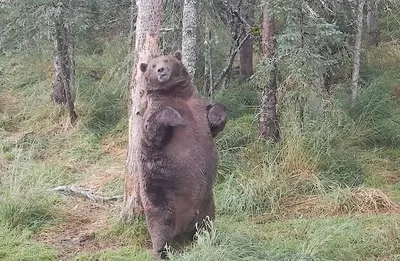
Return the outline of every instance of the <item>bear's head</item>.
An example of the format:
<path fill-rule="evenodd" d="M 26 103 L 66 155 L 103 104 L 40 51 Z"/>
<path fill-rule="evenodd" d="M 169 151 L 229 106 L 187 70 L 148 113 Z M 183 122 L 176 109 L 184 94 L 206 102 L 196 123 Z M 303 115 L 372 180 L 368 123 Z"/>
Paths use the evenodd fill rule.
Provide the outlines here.
<path fill-rule="evenodd" d="M 140 69 L 144 74 L 144 76 L 147 82 L 147 86 L 146 87 L 148 92 L 167 91 L 178 91 L 175 89 L 185 88 L 190 85 L 190 77 L 187 70 L 181 61 L 181 53 L 177 51 L 172 55 L 165 55 L 159 56 L 153 59 L 148 63 L 140 63 Z"/>

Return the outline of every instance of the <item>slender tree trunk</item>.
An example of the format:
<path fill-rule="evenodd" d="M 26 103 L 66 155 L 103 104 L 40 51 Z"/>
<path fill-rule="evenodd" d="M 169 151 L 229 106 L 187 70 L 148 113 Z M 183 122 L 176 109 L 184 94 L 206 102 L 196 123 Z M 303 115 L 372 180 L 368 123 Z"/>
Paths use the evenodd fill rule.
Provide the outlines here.
<path fill-rule="evenodd" d="M 57 96 L 63 98 L 59 101 L 66 101 L 67 105 L 70 121 L 71 124 L 74 124 L 77 118 L 77 115 L 75 111 L 73 98 L 71 94 L 72 83 L 74 83 L 73 67 L 71 57 L 71 48 L 70 46 L 72 37 L 69 30 L 68 31 L 67 23 L 65 20 L 65 6 L 63 2 L 59 2 L 57 7 L 60 10 L 54 18 L 55 32 L 55 40 L 56 56 L 55 60 L 56 84 L 53 88 L 53 92 L 52 96 L 53 100 L 57 101 Z"/>
<path fill-rule="evenodd" d="M 363 20 L 364 16 L 363 11 L 365 0 L 360 0 L 358 1 L 357 12 L 356 27 L 355 44 L 354 51 L 353 66 L 351 86 L 351 103 L 353 106 L 356 102 L 358 96 L 359 90 L 359 74 L 360 70 L 361 50 L 362 41 L 363 27 Z"/>
<path fill-rule="evenodd" d="M 274 38 L 275 30 L 275 25 L 273 16 L 267 7 L 263 10 L 262 25 L 262 52 L 264 60 L 271 63 L 268 80 L 261 95 L 261 104 L 259 124 L 259 128 L 260 134 L 263 138 L 274 142 L 279 140 L 280 138 L 277 113 L 276 106 L 277 108 L 277 87 L 276 74 L 275 49 L 275 42 Z"/>
<path fill-rule="evenodd" d="M 373 45 L 378 46 L 378 45 L 380 41 L 380 33 L 378 17 L 379 13 L 378 4 L 379 4 L 379 0 L 370 0 L 368 4 L 367 16 L 366 20 L 367 26 L 367 32 L 368 42 Z"/>
<path fill-rule="evenodd" d="M 75 39 L 72 33 L 72 31 L 70 23 L 67 24 L 68 42 L 68 52 L 70 64 L 70 87 L 72 91 L 75 87 L 76 89 L 76 83 L 75 58 L 74 60 L 75 54 Z M 74 103 L 74 99 L 72 96 L 72 100 Z"/>
<path fill-rule="evenodd" d="M 131 0 L 130 11 L 130 27 L 128 43 L 129 56 L 132 56 L 132 50 L 133 52 L 135 45 L 134 47 L 135 27 L 135 23 L 136 19 L 135 10 L 136 5 L 135 0 Z M 133 67 L 129 67 L 128 70 L 132 68 Z"/>
<path fill-rule="evenodd" d="M 196 35 L 197 31 L 197 0 L 185 0 L 184 2 L 182 22 L 182 62 L 186 67 L 192 79 L 194 79 L 195 74 L 197 51 L 197 39 Z"/>
<path fill-rule="evenodd" d="M 129 138 L 126 165 L 125 185 L 124 196 L 124 202 L 123 209 L 121 213 L 121 218 L 125 221 L 131 221 L 135 215 L 143 213 L 143 209 L 139 192 L 140 184 L 138 162 L 140 156 L 138 152 L 139 144 L 141 138 L 142 118 L 142 114 L 146 104 L 146 100 L 144 91 L 146 82 L 141 73 L 139 66 L 142 62 L 148 63 L 153 57 L 159 54 L 159 40 L 162 18 L 162 0 L 136 0 L 137 10 L 136 30 L 135 45 L 135 51 L 130 54 L 134 56 L 134 63 L 132 69 L 132 79 L 130 87 L 131 91 L 131 105 L 129 123 Z"/>
<path fill-rule="evenodd" d="M 128 52 L 127 69 L 126 69 L 128 74 L 129 71 L 129 74 L 127 84 L 127 89 L 130 89 L 133 75 L 132 70 L 133 56 L 132 54 L 135 47 L 134 44 L 135 31 L 136 25 L 135 26 L 136 19 L 136 15 L 135 11 L 136 7 L 136 0 L 131 0 L 130 13 L 130 27 L 128 43 Z M 131 97 L 127 95 L 128 97 L 128 101 L 127 103 L 128 107 L 128 111 L 130 111 L 132 106 L 132 101 Z"/>
<path fill-rule="evenodd" d="M 205 64 L 204 71 L 204 78 L 203 89 L 204 95 L 211 97 L 211 99 L 213 99 L 213 95 L 212 88 L 213 84 L 212 77 L 212 57 L 211 43 L 212 37 L 211 32 L 209 27 L 207 24 L 206 29 L 206 33 L 205 50 L 204 55 L 205 61 L 204 59 Z"/>
<path fill-rule="evenodd" d="M 57 53 L 54 58 L 54 73 L 55 71 L 51 96 L 51 99 L 55 102 L 59 104 L 66 104 L 67 100 L 66 101 L 66 96 L 64 86 L 62 75 L 62 70 L 61 65 L 62 61 Z M 56 41 L 54 41 L 54 45 L 56 50 L 57 50 L 57 45 Z"/>
<path fill-rule="evenodd" d="M 240 60 L 240 74 L 242 79 L 246 79 L 252 75 L 253 73 L 253 37 L 250 35 L 246 41 L 244 43 L 241 49 L 240 50 L 240 54 L 239 58 Z M 248 24 L 248 25 L 253 26 L 254 24 L 254 10 L 255 0 L 246 0 L 243 8 L 242 9 L 242 15 L 246 20 Z M 243 32 L 244 30 L 243 36 L 247 35 L 246 34 L 246 30 L 244 26 L 243 27 Z"/>

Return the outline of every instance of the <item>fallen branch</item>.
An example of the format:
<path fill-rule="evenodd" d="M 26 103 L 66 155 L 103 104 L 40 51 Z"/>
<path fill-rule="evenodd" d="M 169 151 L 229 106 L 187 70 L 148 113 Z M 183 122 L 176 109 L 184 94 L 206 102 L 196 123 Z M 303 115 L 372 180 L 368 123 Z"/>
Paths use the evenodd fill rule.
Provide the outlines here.
<path fill-rule="evenodd" d="M 122 195 L 106 197 L 104 196 L 97 195 L 92 191 L 91 190 L 79 187 L 69 186 L 59 186 L 57 187 L 52 189 L 52 191 L 61 193 L 65 195 L 75 196 L 79 196 L 97 202 L 122 201 L 120 200 L 124 199 Z"/>

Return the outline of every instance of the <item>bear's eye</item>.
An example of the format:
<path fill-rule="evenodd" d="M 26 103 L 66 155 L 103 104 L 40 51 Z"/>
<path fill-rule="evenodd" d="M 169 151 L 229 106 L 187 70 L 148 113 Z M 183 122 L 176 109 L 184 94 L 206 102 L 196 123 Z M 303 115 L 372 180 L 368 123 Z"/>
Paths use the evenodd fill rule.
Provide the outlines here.
<path fill-rule="evenodd" d="M 167 63 L 170 61 L 167 59 L 165 59 L 164 62 Z"/>
<path fill-rule="evenodd" d="M 153 63 L 152 68 L 155 68 L 157 66 L 154 64 Z"/>

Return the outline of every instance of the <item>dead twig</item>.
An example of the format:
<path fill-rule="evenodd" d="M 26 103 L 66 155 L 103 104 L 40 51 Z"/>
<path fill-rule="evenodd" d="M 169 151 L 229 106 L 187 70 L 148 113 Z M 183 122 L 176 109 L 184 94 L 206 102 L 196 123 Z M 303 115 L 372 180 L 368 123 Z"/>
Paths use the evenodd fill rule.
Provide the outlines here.
<path fill-rule="evenodd" d="M 109 197 L 97 195 L 92 191 L 91 190 L 79 187 L 69 186 L 59 186 L 57 187 L 52 189 L 53 192 L 57 192 L 61 193 L 65 195 L 75 196 L 79 196 L 97 202 L 103 202 L 118 201 L 122 201 L 123 197 L 122 195 L 113 196 L 109 196 Z"/>
<path fill-rule="evenodd" d="M 212 87 L 213 92 L 214 91 L 222 81 L 232 66 L 234 58 L 236 57 L 236 55 L 240 50 L 242 46 L 245 42 L 250 36 L 250 34 L 247 34 L 240 42 L 234 51 L 230 54 L 227 65 L 226 66 L 222 71 L 215 82 Z"/>

